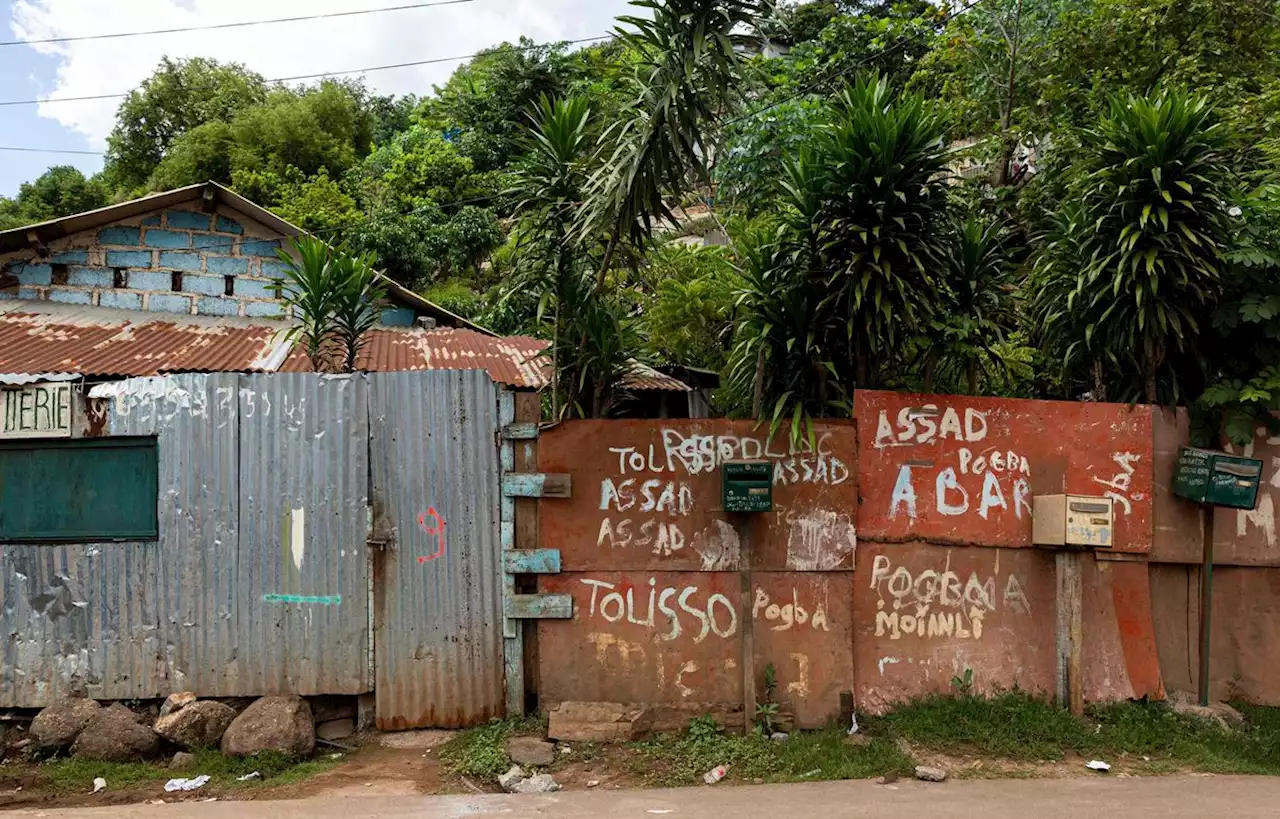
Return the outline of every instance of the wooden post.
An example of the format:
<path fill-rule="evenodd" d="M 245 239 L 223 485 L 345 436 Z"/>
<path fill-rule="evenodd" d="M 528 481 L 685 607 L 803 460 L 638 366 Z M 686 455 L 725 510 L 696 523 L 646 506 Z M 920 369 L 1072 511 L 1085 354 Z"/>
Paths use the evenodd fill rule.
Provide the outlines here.
<path fill-rule="evenodd" d="M 1211 618 L 1212 610 L 1212 599 L 1214 520 L 1214 506 L 1204 506 L 1204 528 L 1202 536 L 1202 562 L 1200 574 L 1199 660 L 1199 698 L 1201 706 L 1208 706 L 1210 699 Z"/>
<path fill-rule="evenodd" d="M 1058 672 L 1056 693 L 1059 704 L 1068 708 L 1072 714 L 1079 716 L 1084 714 L 1084 700 L 1082 670 L 1083 616 L 1083 580 L 1082 573 L 1084 553 L 1080 551 L 1064 551 L 1055 554 L 1057 588 L 1056 615 L 1057 668 Z"/>
<path fill-rule="evenodd" d="M 743 687 L 743 709 L 744 713 L 743 730 L 744 735 L 749 734 L 753 726 L 756 707 L 756 697 L 754 667 L 754 627 L 751 613 L 752 605 L 751 548 L 751 520 L 749 516 L 740 514 L 735 516 L 734 524 L 737 531 L 740 544 L 739 558 L 740 590 L 740 620 L 742 631 L 741 652 L 741 660 Z"/>

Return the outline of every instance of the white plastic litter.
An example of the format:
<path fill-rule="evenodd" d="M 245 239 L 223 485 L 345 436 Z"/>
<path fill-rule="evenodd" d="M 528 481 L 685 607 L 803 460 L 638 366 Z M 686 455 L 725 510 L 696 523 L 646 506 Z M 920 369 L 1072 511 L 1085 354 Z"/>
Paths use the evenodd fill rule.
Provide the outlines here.
<path fill-rule="evenodd" d="M 1108 763 L 1098 760 L 1092 760 L 1085 764 L 1085 767 L 1092 770 L 1102 772 L 1106 772 L 1110 771 L 1111 767 Z"/>
<path fill-rule="evenodd" d="M 169 780 L 164 786 L 165 792 L 193 791 L 202 787 L 212 778 L 208 775 L 201 775 L 194 778 L 177 778 Z"/>
<path fill-rule="evenodd" d="M 101 777 L 93 779 L 93 793 L 98 793 L 106 789 L 107 783 L 105 779 Z"/>
<path fill-rule="evenodd" d="M 237 776 L 237 781 L 244 782 L 262 778 L 261 772 L 255 771 L 248 774 L 238 777 Z"/>
<path fill-rule="evenodd" d="M 851 714 L 851 726 L 847 733 L 850 735 L 856 734 L 859 730 L 859 726 L 856 717 L 856 713 Z"/>
<path fill-rule="evenodd" d="M 708 772 L 703 776 L 704 782 L 708 785 L 712 785 L 722 780 L 727 774 L 728 770 L 728 766 L 724 765 L 719 765 Z"/>

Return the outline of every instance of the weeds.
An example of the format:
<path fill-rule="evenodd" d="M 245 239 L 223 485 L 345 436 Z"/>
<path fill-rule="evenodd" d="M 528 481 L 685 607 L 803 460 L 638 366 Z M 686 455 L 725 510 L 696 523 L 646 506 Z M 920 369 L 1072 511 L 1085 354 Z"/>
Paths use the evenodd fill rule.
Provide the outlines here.
<path fill-rule="evenodd" d="M 175 771 L 162 764 L 99 762 L 76 758 L 58 758 L 41 763 L 36 770 L 51 790 L 64 793 L 83 792 L 97 776 L 106 779 L 110 788 L 115 789 L 164 782 L 173 777 L 207 774 L 212 778 L 212 783 L 222 787 L 256 787 L 265 784 L 276 786 L 304 780 L 333 767 L 337 763 L 327 758 L 301 761 L 276 753 L 264 753 L 246 757 L 225 756 L 212 748 L 195 752 L 195 762 L 185 771 Z M 255 771 L 259 772 L 263 778 L 246 782 L 237 782 L 235 778 Z"/>
<path fill-rule="evenodd" d="M 495 720 L 481 726 L 463 731 L 441 749 L 439 757 L 451 774 L 490 780 L 505 772 L 511 764 L 505 748 L 506 740 L 513 736 L 529 734 L 544 734 L 546 725 L 544 720 L 535 717 L 526 719 Z"/>

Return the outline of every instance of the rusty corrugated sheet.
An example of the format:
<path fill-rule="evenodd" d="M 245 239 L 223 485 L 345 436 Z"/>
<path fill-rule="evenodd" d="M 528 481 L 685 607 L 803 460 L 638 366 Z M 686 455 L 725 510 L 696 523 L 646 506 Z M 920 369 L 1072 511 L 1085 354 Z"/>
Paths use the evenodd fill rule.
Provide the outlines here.
<path fill-rule="evenodd" d="M 260 367 L 276 346 L 278 327 L 211 320 L 179 322 L 151 319 L 146 314 L 96 310 L 79 313 L 33 313 L 11 312 L 0 315 L 0 372 L 21 373 L 52 372 L 110 376 L 145 376 L 171 372 L 199 372 L 246 371 Z"/>
<path fill-rule="evenodd" d="M 377 727 L 388 730 L 427 726 L 452 727 L 476 724 L 504 713 L 500 550 L 497 390 L 485 371 L 373 374 L 370 378 L 375 537 L 387 540 L 377 594 Z"/>
<path fill-rule="evenodd" d="M 623 378 L 623 386 L 632 390 L 652 390 L 686 392 L 692 391 L 692 387 L 677 379 L 638 361 L 633 361 L 631 369 Z"/>
<path fill-rule="evenodd" d="M 19 546 L 5 545 L 0 553 L 0 628 L 7 637 L 0 679 L 0 707 L 41 707 L 57 696 L 74 690 L 105 699 L 151 698 L 189 689 L 201 696 L 252 696 L 270 693 L 357 693 L 369 690 L 367 553 L 365 545 L 367 476 L 367 403 L 364 377 L 197 375 L 130 379 L 96 387 L 93 394 L 110 399 L 106 433 L 158 436 L 160 537 L 156 542 Z"/>

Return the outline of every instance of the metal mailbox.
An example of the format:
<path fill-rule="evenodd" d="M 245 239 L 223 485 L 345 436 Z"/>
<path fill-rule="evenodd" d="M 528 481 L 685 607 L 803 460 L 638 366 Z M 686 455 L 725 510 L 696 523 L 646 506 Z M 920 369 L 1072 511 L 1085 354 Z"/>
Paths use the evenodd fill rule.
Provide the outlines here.
<path fill-rule="evenodd" d="M 1184 447 L 1180 449 L 1172 489 L 1177 496 L 1208 505 L 1251 510 L 1256 508 L 1262 476 L 1263 461 L 1200 448 Z"/>
<path fill-rule="evenodd" d="M 771 461 L 759 460 L 757 461 L 729 461 L 722 464 L 722 504 L 725 512 L 772 512 L 772 489 L 773 467 Z"/>
<path fill-rule="evenodd" d="M 1113 548 L 1114 513 L 1113 502 L 1111 498 L 1067 495 L 1036 496 L 1033 500 L 1033 544 L 1047 546 L 1073 546 L 1095 548 Z"/>

